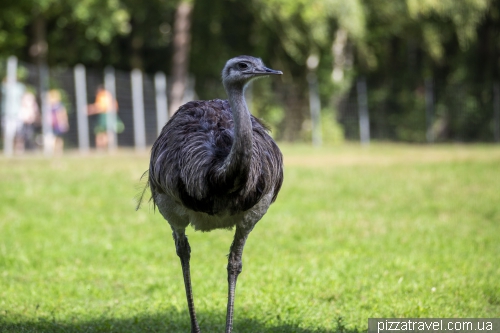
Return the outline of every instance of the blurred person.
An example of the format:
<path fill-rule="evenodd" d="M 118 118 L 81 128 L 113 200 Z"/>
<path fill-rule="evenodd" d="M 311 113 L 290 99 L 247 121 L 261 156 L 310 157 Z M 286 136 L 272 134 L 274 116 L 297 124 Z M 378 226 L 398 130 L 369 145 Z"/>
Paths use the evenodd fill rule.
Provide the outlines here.
<path fill-rule="evenodd" d="M 2 125 L 4 133 L 9 130 L 7 126 L 11 127 L 11 130 L 14 136 L 14 152 L 21 153 L 28 149 L 33 149 L 35 146 L 35 132 L 34 128 L 35 124 L 40 118 L 40 114 L 35 95 L 31 89 L 18 80 L 11 89 L 12 106 L 9 110 L 6 105 L 7 97 L 6 77 L 2 83 L 2 103 L 1 107 Z"/>
<path fill-rule="evenodd" d="M 102 85 L 99 85 L 96 92 L 95 103 L 88 106 L 88 115 L 97 115 L 94 128 L 96 149 L 105 149 L 108 145 L 110 138 L 108 138 L 108 113 L 112 113 L 115 117 L 115 127 L 110 129 L 116 133 L 121 133 L 124 129 L 124 125 L 120 118 L 117 116 L 118 108 L 118 103 L 113 97 L 111 93 L 106 90 Z"/>
<path fill-rule="evenodd" d="M 22 95 L 20 108 L 18 116 L 18 119 L 20 126 L 17 133 L 18 139 L 20 145 L 19 149 L 23 151 L 25 149 L 29 150 L 33 150 L 36 146 L 35 141 L 35 126 L 40 120 L 40 112 L 36 97 L 32 89 L 27 88 Z"/>
<path fill-rule="evenodd" d="M 59 153 L 63 152 L 64 145 L 63 134 L 69 131 L 69 127 L 67 111 L 61 100 L 61 91 L 53 89 L 48 92 L 48 100 L 51 116 L 52 129 L 54 137 L 54 152 Z"/>

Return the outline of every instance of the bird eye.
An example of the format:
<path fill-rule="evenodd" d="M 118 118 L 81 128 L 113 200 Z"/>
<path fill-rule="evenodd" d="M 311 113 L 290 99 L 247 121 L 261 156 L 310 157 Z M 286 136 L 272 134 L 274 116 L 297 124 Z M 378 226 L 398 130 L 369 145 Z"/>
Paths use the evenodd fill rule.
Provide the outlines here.
<path fill-rule="evenodd" d="M 248 68 L 248 64 L 244 63 L 245 62 L 241 62 L 239 63 L 238 64 L 238 68 L 241 69 L 246 69 Z"/>

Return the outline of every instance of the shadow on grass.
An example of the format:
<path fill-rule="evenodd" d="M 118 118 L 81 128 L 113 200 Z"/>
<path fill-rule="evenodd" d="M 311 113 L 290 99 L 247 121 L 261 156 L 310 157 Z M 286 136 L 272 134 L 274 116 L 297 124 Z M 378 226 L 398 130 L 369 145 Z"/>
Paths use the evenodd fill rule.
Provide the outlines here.
<path fill-rule="evenodd" d="M 123 333 L 155 332 L 162 333 L 183 333 L 190 332 L 189 318 L 173 310 L 155 315 L 147 315 L 128 318 L 124 318 L 100 317 L 92 320 L 80 321 L 76 318 L 68 321 L 58 321 L 57 319 L 39 318 L 32 320 L 18 320 L 14 323 L 6 321 L 0 317 L 0 332 L 5 333 Z M 253 319 L 240 318 L 236 320 L 233 330 L 236 333 L 276 333 L 280 332 L 293 333 L 361 333 L 361 331 L 345 329 L 340 318 L 336 320 L 337 324 L 337 330 L 300 328 L 297 323 L 288 323 L 269 325 Z M 212 315 L 202 312 L 199 320 L 201 331 L 205 333 L 223 332 L 225 327 L 224 322 L 220 322 L 220 315 Z"/>

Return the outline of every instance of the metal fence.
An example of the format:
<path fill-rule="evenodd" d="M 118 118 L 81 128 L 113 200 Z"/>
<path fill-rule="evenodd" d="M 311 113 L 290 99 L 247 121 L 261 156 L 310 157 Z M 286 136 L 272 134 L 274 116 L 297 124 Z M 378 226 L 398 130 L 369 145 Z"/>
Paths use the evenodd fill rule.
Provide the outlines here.
<path fill-rule="evenodd" d="M 366 143 L 370 140 L 418 142 L 500 142 L 500 83 L 476 84 L 468 82 L 449 84 L 438 79 L 427 78 L 412 84 L 412 89 L 408 89 L 408 85 L 401 84 L 389 86 L 382 84 L 380 85 L 360 77 L 350 90 L 340 101 L 337 106 L 337 119 L 343 128 L 346 140 L 359 140 Z"/>
<path fill-rule="evenodd" d="M 3 78 L 0 99 L 2 118 L 2 134 L 1 139 L 4 155 L 10 156 L 20 149 L 42 150 L 47 156 L 58 152 L 57 140 L 64 141 L 64 148 L 77 149 L 83 152 L 102 147 L 99 143 L 99 133 L 105 133 L 106 139 L 104 150 L 113 150 L 119 147 L 128 147 L 143 150 L 152 145 L 168 118 L 168 83 L 165 73 L 145 74 L 138 70 L 127 72 L 107 68 L 103 71 L 87 69 L 81 65 L 71 68 L 59 68 L 49 69 L 18 61 L 12 56 L 0 70 L 0 74 Z M 407 90 L 380 86 L 364 78 L 359 78 L 348 93 L 343 97 L 336 107 L 337 121 L 342 127 L 347 140 L 357 140 L 366 145 L 371 139 L 418 142 L 455 141 L 500 141 L 500 84 L 477 87 L 465 84 L 445 85 L 426 78 L 409 95 Z M 36 97 L 38 119 L 32 122 L 29 128 L 22 128 L 21 95 L 29 92 Z M 54 107 L 51 103 L 51 93 L 55 91 L 66 111 L 68 126 L 67 131 L 60 131 L 54 123 Z M 106 112 L 89 114 L 90 107 L 99 103 L 97 96 L 100 89 L 104 89 L 117 104 L 112 104 Z M 311 92 L 317 90 L 317 84 L 310 80 L 311 114 L 319 113 L 319 95 Z M 185 95 L 185 101 L 195 99 L 194 78 L 190 78 Z M 21 148 L 17 141 L 19 136 L 25 136 Z M 247 96 L 250 105 L 252 96 Z"/>
<path fill-rule="evenodd" d="M 31 144 L 24 142 L 25 146 L 35 150 L 41 150 L 47 155 L 53 154 L 55 149 L 54 142 L 59 135 L 64 141 L 64 147 L 78 149 L 83 152 L 95 148 L 100 117 L 105 117 L 105 131 L 108 137 L 106 149 L 111 150 L 121 147 L 134 147 L 140 151 L 152 144 L 168 119 L 167 79 L 164 73 L 159 72 L 154 75 L 147 75 L 138 70 L 127 72 L 107 68 L 103 71 L 90 70 L 81 65 L 71 68 L 46 69 L 27 63 L 18 62 L 16 58 L 10 57 L 7 63 L 0 98 L 2 109 L 2 141 L 4 155 L 15 154 L 17 136 L 22 136 L 22 96 L 29 93 L 36 96 L 36 106 L 33 112 L 37 113 L 36 121 L 31 123 L 35 135 Z M 65 108 L 69 127 L 64 133 L 59 132 L 54 123 L 54 110 L 50 98 L 51 91 L 57 91 L 60 96 L 60 102 Z M 95 114 L 89 114 L 90 106 L 100 102 L 96 100 L 99 89 L 104 89 L 116 102 L 116 113 L 111 110 Z M 189 81 L 186 98 L 193 98 L 193 80 Z M 115 122 L 121 123 L 119 131 Z"/>

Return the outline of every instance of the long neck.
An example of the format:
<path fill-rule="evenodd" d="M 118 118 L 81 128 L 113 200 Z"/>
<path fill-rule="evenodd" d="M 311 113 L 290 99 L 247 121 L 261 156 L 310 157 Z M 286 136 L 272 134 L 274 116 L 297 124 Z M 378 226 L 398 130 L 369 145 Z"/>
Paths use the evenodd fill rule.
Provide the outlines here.
<path fill-rule="evenodd" d="M 234 188 L 242 185 L 246 180 L 249 173 L 253 147 L 252 127 L 251 116 L 245 101 L 244 94 L 244 86 L 237 86 L 235 87 L 226 87 L 226 91 L 228 95 L 234 122 L 234 140 L 229 154 L 223 164 L 223 170 L 226 180 L 234 181 Z"/>

